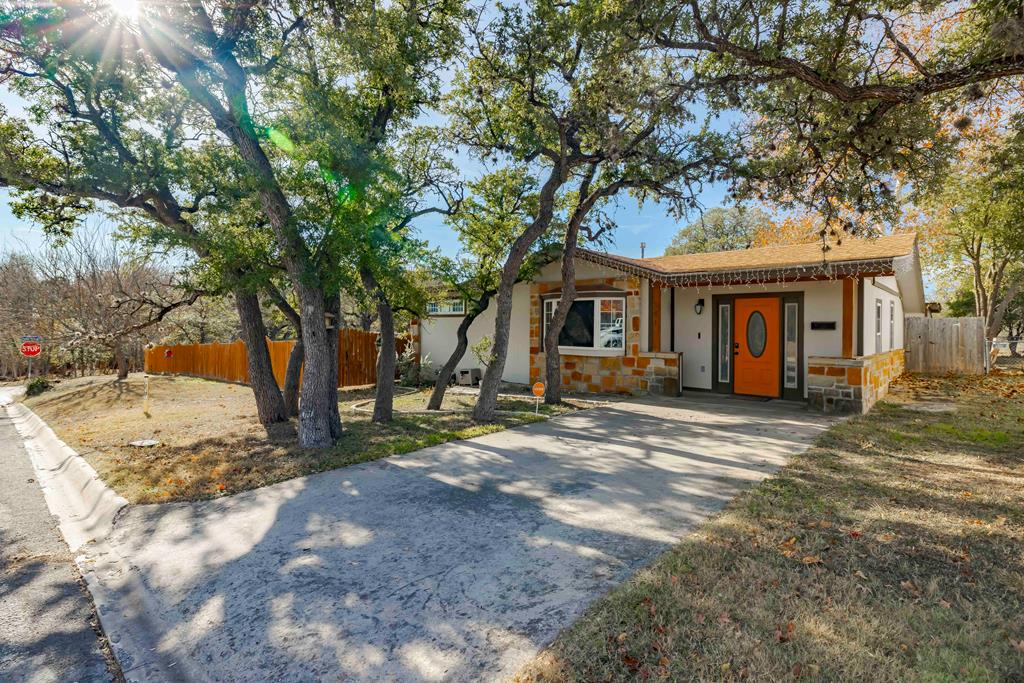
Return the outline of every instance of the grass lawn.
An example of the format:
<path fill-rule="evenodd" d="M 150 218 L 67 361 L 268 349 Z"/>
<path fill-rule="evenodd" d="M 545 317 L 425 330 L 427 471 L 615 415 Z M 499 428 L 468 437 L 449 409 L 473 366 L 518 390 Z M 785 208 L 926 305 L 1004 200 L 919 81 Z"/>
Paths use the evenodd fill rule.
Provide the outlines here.
<path fill-rule="evenodd" d="M 320 451 L 300 449 L 293 439 L 277 440 L 269 438 L 258 421 L 250 388 L 244 386 L 185 377 L 151 377 L 149 412 L 144 412 L 144 376 L 132 375 L 127 382 L 116 382 L 111 375 L 62 381 L 52 390 L 24 401 L 68 444 L 86 458 L 108 485 L 132 503 L 151 503 L 212 498 L 263 486 L 291 478 L 410 451 L 450 441 L 470 438 L 587 406 L 570 400 L 565 406 L 541 406 L 539 416 L 534 415 L 532 400 L 499 399 L 501 412 L 496 423 L 476 424 L 468 413 L 476 397 L 451 395 L 442 407 L 459 412 L 397 415 L 390 425 L 372 424 L 369 412 L 353 412 L 352 406 L 373 397 L 372 388 L 342 392 L 341 409 L 346 435 L 332 450 Z M 424 409 L 429 392 L 420 391 L 395 399 L 395 410 Z M 131 447 L 129 441 L 154 438 L 162 444 L 149 448 Z"/>
<path fill-rule="evenodd" d="M 870 414 L 838 424 L 775 476 L 735 500 L 727 510 L 593 606 L 517 678 L 521 681 L 691 680 L 1024 681 L 1024 375 L 978 379 L 906 378 Z M 955 408 L 955 412 L 922 412 L 922 401 L 939 410 Z"/>

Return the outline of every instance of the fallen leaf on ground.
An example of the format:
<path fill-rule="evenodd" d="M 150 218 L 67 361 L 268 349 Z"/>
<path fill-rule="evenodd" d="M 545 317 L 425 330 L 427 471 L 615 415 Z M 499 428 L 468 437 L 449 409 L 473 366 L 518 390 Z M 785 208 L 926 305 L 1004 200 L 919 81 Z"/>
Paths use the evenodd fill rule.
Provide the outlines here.
<path fill-rule="evenodd" d="M 900 583 L 901 588 L 916 597 L 920 597 L 921 593 L 919 588 L 915 585 L 913 581 L 909 580 L 905 580 Z"/>
<path fill-rule="evenodd" d="M 792 638 L 795 632 L 795 625 L 793 622 L 789 622 L 785 627 L 779 626 L 777 628 L 775 636 L 777 641 L 781 643 L 789 642 Z"/>
<path fill-rule="evenodd" d="M 813 555 L 809 555 L 803 557 L 801 561 L 806 565 L 817 564 L 823 563 L 823 560 L 819 556 Z"/>

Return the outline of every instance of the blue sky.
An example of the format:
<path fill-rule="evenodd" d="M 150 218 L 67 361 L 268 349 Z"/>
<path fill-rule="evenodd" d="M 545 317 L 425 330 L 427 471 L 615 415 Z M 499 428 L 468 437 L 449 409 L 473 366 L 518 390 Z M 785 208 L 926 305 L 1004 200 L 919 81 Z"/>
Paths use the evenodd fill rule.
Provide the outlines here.
<path fill-rule="evenodd" d="M 649 201 L 641 208 L 633 198 L 624 196 L 610 212 L 616 221 L 617 227 L 608 246 L 608 251 L 639 258 L 641 242 L 646 242 L 646 256 L 661 255 L 679 227 L 679 223 L 668 215 L 662 205 Z M 0 189 L 0 254 L 12 251 L 34 251 L 44 246 L 45 238 L 41 229 L 32 223 L 16 218 L 10 211 L 8 191 Z M 454 233 L 438 217 L 423 217 L 415 225 L 420 235 L 432 245 L 451 255 L 456 253 L 459 245 Z M 725 187 L 713 186 L 701 193 L 701 199 L 706 208 L 717 206 L 723 201 Z M 97 222 L 102 226 L 106 222 Z"/>
<path fill-rule="evenodd" d="M 680 226 L 679 222 L 669 216 L 664 206 L 654 202 L 647 202 L 641 208 L 634 199 L 624 194 L 609 210 L 618 227 L 610 239 L 608 250 L 635 258 L 641 255 L 641 242 L 646 243 L 646 256 L 661 255 Z M 11 251 L 34 251 L 44 246 L 46 238 L 39 227 L 29 222 L 18 219 L 11 213 L 8 192 L 0 187 L 0 253 Z M 453 255 L 458 251 L 459 245 L 455 235 L 438 216 L 426 216 L 414 224 L 421 237 L 447 254 Z M 723 205 L 726 189 L 723 183 L 707 186 L 699 198 L 705 209 Z M 10 115 L 24 115 L 23 101 L 0 85 L 0 103 Z M 107 221 L 96 220 L 100 230 L 109 229 Z"/>

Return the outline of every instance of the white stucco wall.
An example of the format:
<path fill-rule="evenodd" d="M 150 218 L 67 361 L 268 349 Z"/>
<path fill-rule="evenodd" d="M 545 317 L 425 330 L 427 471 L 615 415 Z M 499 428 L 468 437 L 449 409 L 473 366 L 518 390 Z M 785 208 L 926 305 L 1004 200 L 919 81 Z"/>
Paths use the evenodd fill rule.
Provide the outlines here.
<path fill-rule="evenodd" d="M 804 324 L 802 332 L 804 343 L 804 368 L 806 386 L 806 357 L 814 355 L 840 356 L 842 352 L 842 283 L 837 281 L 744 286 L 676 289 L 675 351 L 683 352 L 683 383 L 685 387 L 710 390 L 712 386 L 714 350 L 712 346 L 712 299 L 715 294 L 768 293 L 777 292 L 804 292 Z M 835 321 L 836 330 L 810 330 L 811 321 Z M 702 315 L 695 314 L 694 306 L 699 298 L 706 300 Z"/>
<path fill-rule="evenodd" d="M 864 282 L 864 296 L 860 308 L 864 323 L 863 330 L 862 355 L 873 355 L 876 351 L 875 324 L 875 300 L 882 300 L 881 349 L 882 353 L 895 348 L 903 348 L 904 320 L 903 304 L 901 297 L 891 292 L 899 292 L 897 278 L 890 276 L 866 278 Z M 895 322 L 892 336 L 890 334 L 889 316 L 891 302 L 895 304 Z"/>
<path fill-rule="evenodd" d="M 841 356 L 843 332 L 841 280 L 727 287 L 676 288 L 675 293 L 675 346 L 671 345 L 671 292 L 666 288 L 662 294 L 662 350 L 683 352 L 683 383 L 686 388 L 711 389 L 714 355 L 712 345 L 712 299 L 715 294 L 733 293 L 804 292 L 804 321 L 802 336 L 804 344 L 803 383 L 806 391 L 807 356 Z M 863 299 L 856 304 L 864 320 L 862 346 L 864 355 L 874 354 L 874 303 L 876 298 L 883 300 L 882 351 L 903 347 L 903 307 L 899 297 L 877 286 L 869 278 L 865 280 Z M 519 283 L 514 290 L 510 345 L 504 375 L 505 381 L 529 383 L 529 288 L 529 283 Z M 454 316 L 424 319 L 421 334 L 422 354 L 428 354 L 435 369 L 445 361 L 455 347 L 455 332 L 461 318 Z M 495 306 L 494 302 L 471 326 L 469 336 L 470 346 L 485 336 L 493 336 Z M 576 272 L 578 280 L 617 277 L 619 271 L 576 259 Z M 646 280 L 641 280 L 640 294 L 643 319 L 641 326 L 641 349 L 649 350 L 648 329 L 649 286 Z M 535 280 L 539 282 L 558 282 L 561 278 L 561 264 L 556 262 L 544 267 Z M 895 339 L 889 339 L 888 310 L 890 300 L 896 303 Z M 481 366 L 470 350 L 459 365 L 459 370 Z M 879 285 L 898 292 L 897 278 L 880 277 L 875 279 Z M 835 322 L 836 330 L 811 330 L 811 322 Z M 702 315 L 695 314 L 694 305 L 699 297 L 706 301 Z"/>
<path fill-rule="evenodd" d="M 503 375 L 505 382 L 529 383 L 529 284 L 520 282 L 513 290 L 513 306 L 508 354 Z M 428 355 L 435 372 L 448 358 L 456 346 L 456 332 L 462 316 L 438 316 L 423 319 L 421 331 L 421 353 L 424 358 Z M 487 310 L 476 319 L 470 327 L 468 337 L 470 347 L 476 344 L 484 337 L 493 338 L 496 306 L 493 300 Z M 470 348 L 465 354 L 457 369 L 483 368 Z"/>

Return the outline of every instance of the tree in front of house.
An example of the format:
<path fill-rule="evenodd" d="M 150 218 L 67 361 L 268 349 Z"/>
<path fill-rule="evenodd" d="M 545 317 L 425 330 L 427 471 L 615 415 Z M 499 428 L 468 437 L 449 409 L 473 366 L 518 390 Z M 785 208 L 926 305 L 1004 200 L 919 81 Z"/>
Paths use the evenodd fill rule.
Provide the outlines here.
<path fill-rule="evenodd" d="M 760 234 L 770 233 L 774 227 L 774 223 L 765 211 L 757 207 L 749 207 L 741 204 L 729 207 L 717 207 L 707 210 L 697 219 L 678 231 L 665 251 L 664 256 L 745 249 L 751 247 Z"/>
<path fill-rule="evenodd" d="M 439 369 L 427 406 L 428 410 L 440 410 L 451 377 L 469 348 L 468 332 L 472 324 L 488 307 L 499 288 L 502 270 L 510 245 L 536 213 L 538 196 L 535 181 L 521 166 L 496 170 L 468 184 L 469 194 L 448 220 L 461 242 L 461 252 L 454 258 L 438 257 L 432 267 L 438 278 L 433 294 L 439 300 L 453 299 L 463 302 L 464 312 L 456 331 L 456 344 L 452 352 Z M 532 248 L 520 267 L 517 282 L 529 280 L 552 256 L 552 232 L 548 232 Z"/>
<path fill-rule="evenodd" d="M 243 169 L 211 139 L 209 130 L 196 118 L 198 112 L 167 79 L 147 68 L 139 55 L 136 32 L 124 19 L 81 3 L 50 4 L 22 3 L 5 12 L 0 41 L 0 79 L 27 102 L 25 117 L 11 116 L 0 107 L 0 185 L 11 189 L 15 215 L 38 222 L 52 237 L 70 237 L 84 215 L 100 210 L 111 211 L 118 223 L 131 223 L 132 232 L 146 225 L 147 240 L 165 250 L 184 249 L 200 259 L 214 259 L 224 266 L 223 276 L 233 295 L 247 349 L 249 377 L 261 422 L 269 428 L 289 418 L 272 372 L 257 292 L 247 286 L 253 279 L 252 265 L 217 251 L 217 236 L 207 231 L 212 221 L 197 221 L 198 212 L 213 213 L 212 201 L 223 207 L 223 215 L 236 215 L 242 189 L 249 181 Z"/>
<path fill-rule="evenodd" d="M 457 78 L 448 107 L 454 141 L 486 163 L 524 168 L 538 186 L 536 212 L 511 241 L 498 284 L 491 352 L 473 417 L 484 422 L 494 420 L 498 392 L 508 351 L 513 289 L 530 249 L 560 220 L 564 226 L 562 296 L 546 329 L 544 348 L 549 401 L 559 400 L 561 386 L 557 337 L 575 299 L 574 255 L 580 235 L 594 237 L 602 228 L 599 211 L 621 194 L 633 193 L 640 200 L 652 195 L 674 200 L 681 211 L 695 203 L 693 186 L 708 177 L 723 156 L 723 140 L 698 122 L 689 108 L 694 92 L 690 81 L 669 69 L 649 49 L 649 41 L 623 29 L 620 5 L 600 0 L 566 4 L 549 0 L 535 0 L 515 5 L 501 5 L 476 17 L 472 31 L 473 48 L 466 69 Z"/>
<path fill-rule="evenodd" d="M 736 196 L 815 208 L 828 222 L 822 237 L 832 228 L 858 233 L 858 225 L 839 214 L 839 207 L 896 220 L 900 212 L 900 184 L 921 197 L 939 184 L 957 145 L 957 131 L 971 126 L 971 118 L 954 112 L 966 103 L 999 97 L 1018 87 L 1024 64 L 1020 38 L 1024 24 L 1021 3 L 972 0 L 960 3 L 907 2 L 895 4 L 871 0 L 836 3 L 802 3 L 791 0 L 727 0 L 710 4 L 691 1 L 637 3 L 639 19 L 652 39 L 677 59 L 679 67 L 723 83 L 720 96 L 711 96 L 711 105 L 743 110 L 747 117 L 740 127 L 749 163 L 729 178 Z"/>
<path fill-rule="evenodd" d="M 973 301 L 973 315 L 985 318 L 987 335 L 990 339 L 1000 334 L 1012 305 L 1024 288 L 1024 199 L 1024 166 L 1018 158 L 1024 153 L 1024 135 L 1011 133 L 990 142 L 967 157 L 947 179 L 941 191 L 925 205 L 931 223 L 927 237 L 930 260 L 938 266 L 953 267 L 955 281 L 961 281 L 962 268 L 966 268 Z"/>

